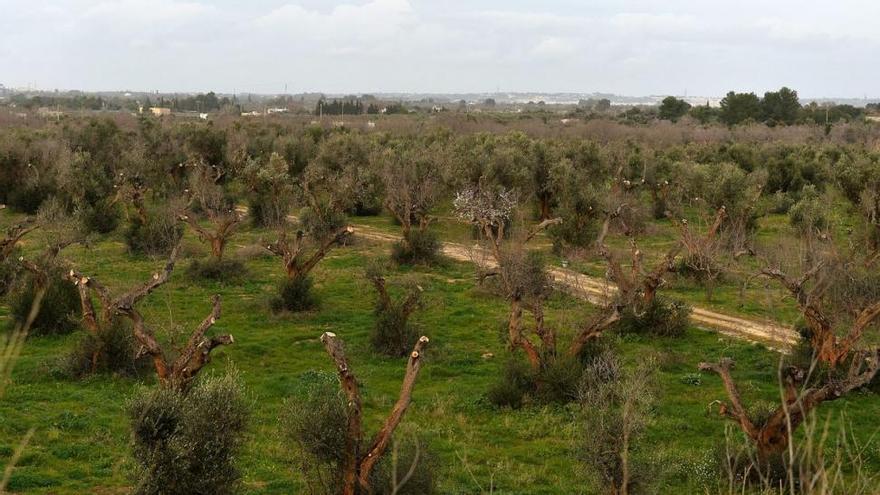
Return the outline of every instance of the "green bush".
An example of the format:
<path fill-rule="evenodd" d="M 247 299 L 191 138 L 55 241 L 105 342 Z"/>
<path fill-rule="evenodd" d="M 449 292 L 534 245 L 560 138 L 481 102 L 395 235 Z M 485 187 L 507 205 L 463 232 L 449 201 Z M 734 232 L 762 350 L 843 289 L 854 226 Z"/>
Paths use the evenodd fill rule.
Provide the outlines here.
<path fill-rule="evenodd" d="M 405 314 L 401 304 L 393 304 L 389 307 L 378 306 L 375 312 L 377 320 L 370 337 L 371 345 L 374 351 L 390 356 L 398 357 L 406 355 L 412 349 L 419 337 L 419 328 L 409 322 L 409 315 Z"/>
<path fill-rule="evenodd" d="M 570 402 L 578 397 L 578 389 L 583 373 L 583 365 L 580 359 L 576 357 L 570 357 L 563 354 L 546 359 L 542 368 L 535 377 L 535 400 L 541 404 L 558 403 L 562 404 Z"/>
<path fill-rule="evenodd" d="M 625 308 L 617 325 L 617 330 L 623 334 L 636 334 L 669 337 L 679 337 L 683 335 L 688 325 L 691 308 L 681 301 L 670 301 L 661 297 L 657 297 L 646 307 L 635 310 L 630 307 Z"/>
<path fill-rule="evenodd" d="M 237 376 L 231 375 L 200 380 L 187 392 L 163 388 L 142 391 L 131 400 L 128 406 L 133 441 L 132 452 L 136 462 L 133 493 L 145 495 L 176 494 L 235 494 L 240 484 L 240 473 L 234 464 L 243 444 L 245 430 L 249 414 L 241 384 Z"/>
<path fill-rule="evenodd" d="M 142 373 L 150 363 L 145 356 L 135 360 L 139 345 L 134 336 L 130 324 L 121 318 L 115 318 L 109 326 L 98 334 L 84 333 L 69 353 L 60 359 L 57 368 L 59 374 L 67 378 L 79 379 L 95 373 L 104 373 L 128 376 L 136 376 Z M 91 361 L 97 356 L 96 362 Z"/>
<path fill-rule="evenodd" d="M 115 231 L 119 224 L 119 211 L 115 205 L 111 205 L 106 202 L 100 202 L 94 205 L 89 205 L 78 209 L 76 213 L 87 232 L 93 232 L 101 234 L 105 234 Z"/>
<path fill-rule="evenodd" d="M 803 234 L 815 233 L 818 231 L 824 231 L 829 227 L 830 221 L 828 217 L 828 206 L 822 199 L 816 190 L 814 186 L 805 186 L 802 191 L 800 200 L 792 206 L 789 212 L 789 219 L 792 226 Z"/>
<path fill-rule="evenodd" d="M 58 267 L 51 267 L 49 271 L 48 285 L 37 315 L 30 329 L 30 335 L 60 335 L 72 332 L 78 325 L 81 308 L 80 300 L 78 292 L 74 285 L 63 280 L 60 275 L 62 269 Z M 28 274 L 17 281 L 14 287 L 10 292 L 8 299 L 13 325 L 23 324 L 29 315 L 37 290 L 33 274 Z"/>
<path fill-rule="evenodd" d="M 285 311 L 296 312 L 309 310 L 314 308 L 319 304 L 312 292 L 313 281 L 309 276 L 301 277 L 286 278 L 279 284 L 279 294 L 270 301 L 270 306 L 273 312 L 277 313 Z"/>
<path fill-rule="evenodd" d="M 35 214 L 39 209 L 42 204 L 53 192 L 51 187 L 41 184 L 34 184 L 21 187 L 12 187 L 8 194 L 8 206 L 15 211 L 28 214 Z"/>
<path fill-rule="evenodd" d="M 501 375 L 497 381 L 491 385 L 487 393 L 487 400 L 497 407 L 507 407 L 518 410 L 524 404 L 525 396 L 534 389 L 534 377 L 531 369 L 525 361 L 513 356 L 505 362 Z"/>
<path fill-rule="evenodd" d="M 164 211 L 150 212 L 145 221 L 137 216 L 133 216 L 124 233 L 125 241 L 130 254 L 141 254 L 151 256 L 168 256 L 180 240 L 183 234 L 183 229 L 171 213 Z"/>
<path fill-rule="evenodd" d="M 427 230 L 423 231 L 416 229 L 409 232 L 402 241 L 395 243 L 392 248 L 392 260 L 399 264 L 409 265 L 416 264 L 432 264 L 436 262 L 442 245 L 435 233 Z"/>
<path fill-rule="evenodd" d="M 208 280 L 232 285 L 241 283 L 246 277 L 247 273 L 247 269 L 243 262 L 235 259 L 225 259 L 207 258 L 203 260 L 196 259 L 191 262 L 186 269 L 186 274 L 189 279 L 196 281 Z"/>
<path fill-rule="evenodd" d="M 252 225 L 259 228 L 280 226 L 286 221 L 289 205 L 284 201 L 271 195 L 269 192 L 253 192 L 249 198 L 248 203 L 248 213 L 251 219 Z"/>
<path fill-rule="evenodd" d="M 346 399 L 341 393 L 336 375 L 329 373 L 312 371 L 303 375 L 300 380 L 304 390 L 294 398 L 286 402 L 280 421 L 285 435 L 298 446 L 298 455 L 295 468 L 304 474 L 310 481 L 310 485 L 322 488 L 315 493 L 334 495 L 340 491 L 342 485 L 339 475 L 345 449 L 347 422 L 347 412 Z"/>
<path fill-rule="evenodd" d="M 17 260 L 21 255 L 21 250 L 16 247 L 6 259 L 0 262 L 0 296 L 4 295 L 14 287 L 16 278 L 20 275 L 22 270 L 20 265 Z"/>

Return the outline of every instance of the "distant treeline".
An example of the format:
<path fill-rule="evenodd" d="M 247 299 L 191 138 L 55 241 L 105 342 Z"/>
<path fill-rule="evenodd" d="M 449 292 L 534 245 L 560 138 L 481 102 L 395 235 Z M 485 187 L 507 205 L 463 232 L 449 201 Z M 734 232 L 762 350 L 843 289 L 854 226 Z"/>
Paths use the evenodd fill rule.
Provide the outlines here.
<path fill-rule="evenodd" d="M 367 105 L 360 99 L 355 98 L 326 100 L 322 98 L 315 106 L 314 115 L 341 115 L 345 114 L 349 115 L 372 114 L 400 114 L 409 113 L 409 109 L 401 103 L 392 103 L 384 104 L 372 102 Z"/>
<path fill-rule="evenodd" d="M 160 96 L 154 101 L 147 97 L 142 101 L 128 97 L 106 97 L 84 94 L 35 95 L 13 94 L 9 101 L 19 107 L 31 109 L 46 107 L 68 110 L 121 110 L 125 109 L 135 111 L 140 105 L 145 109 L 153 107 L 167 107 L 177 111 L 217 111 L 235 103 L 228 97 L 219 98 L 213 91 L 208 93 L 182 97 L 172 97 Z"/>
<path fill-rule="evenodd" d="M 642 123 L 655 117 L 665 120 L 676 121 L 687 115 L 704 124 L 717 122 L 731 126 L 751 122 L 761 122 L 769 126 L 805 123 L 822 124 L 830 124 L 842 121 L 848 122 L 864 118 L 865 113 L 879 110 L 878 104 L 868 104 L 864 109 L 846 104 L 836 104 L 820 105 L 814 102 L 804 106 L 800 103 L 797 91 L 784 87 L 776 91 L 765 92 L 763 98 L 752 92 L 746 93 L 729 92 L 720 102 L 720 107 L 713 107 L 706 105 L 693 106 L 681 99 L 671 96 L 665 98 L 657 108 L 656 114 L 638 107 L 630 108 L 621 115 L 627 119 Z"/>

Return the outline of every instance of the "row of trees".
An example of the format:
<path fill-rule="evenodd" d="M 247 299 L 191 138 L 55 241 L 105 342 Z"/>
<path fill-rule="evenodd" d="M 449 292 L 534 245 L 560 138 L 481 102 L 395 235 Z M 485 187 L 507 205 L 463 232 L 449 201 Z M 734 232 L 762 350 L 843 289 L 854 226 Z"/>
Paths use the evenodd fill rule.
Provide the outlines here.
<path fill-rule="evenodd" d="M 194 401 L 216 401 L 224 387 L 200 389 L 195 378 L 215 350 L 234 342 L 230 335 L 208 335 L 220 316 L 220 299 L 213 298 L 211 311 L 179 349 L 161 343 L 136 305 L 168 280 L 176 264 L 182 227 L 190 228 L 210 249 L 207 272 L 228 283 L 234 270 L 224 252 L 246 219 L 277 232 L 260 245 L 282 258 L 284 274 L 275 310 L 299 311 L 313 306 L 309 274 L 334 247 L 345 244 L 353 232 L 346 215 L 390 212 L 402 228 L 394 258 L 401 263 L 432 263 L 440 244 L 430 228 L 440 204 L 449 199 L 458 218 L 472 225 L 484 247 L 474 251 L 480 281 L 510 307 L 505 328 L 512 364 L 489 395 L 498 405 L 521 406 L 527 397 L 566 402 L 580 395 L 593 411 L 608 403 L 602 414 L 618 414 L 620 403 L 646 409 L 636 378 L 626 379 L 607 347 L 607 333 L 635 331 L 653 338 L 683 336 L 688 309 L 661 296 L 671 272 L 689 270 L 712 284 L 730 260 L 761 253 L 754 241 L 761 213 L 787 210 L 809 247 L 803 275 L 791 275 L 776 262 L 762 258 L 762 275 L 778 281 L 793 294 L 806 319 L 803 360 L 786 365 L 783 401 L 770 417 L 758 419 L 744 405 L 727 360 L 702 363 L 700 368 L 720 374 L 729 398 L 720 412 L 738 423 L 758 453 L 757 468 L 786 448 L 796 427 L 817 407 L 869 384 L 877 373 L 877 351 L 862 340 L 880 312 L 876 298 L 852 282 L 868 274 L 876 260 L 877 156 L 858 147 L 697 145 L 651 150 L 629 143 L 604 145 L 579 141 L 531 139 L 522 134 L 457 136 L 442 132 L 403 138 L 306 129 L 294 134 L 278 127 L 242 126 L 223 131 L 208 124 L 165 126 L 145 119 L 136 133 L 127 133 L 107 122 L 87 121 L 47 133 L 13 132 L 2 141 L 2 176 L 26 187 L 2 190 L 11 208 L 39 211 L 38 218 L 12 227 L 1 245 L 6 259 L 13 258 L 17 243 L 39 223 L 53 239 L 39 259 L 18 255 L 29 285 L 48 292 L 61 271 L 72 284 L 57 285 L 69 288 L 88 337 L 76 352 L 81 376 L 121 368 L 136 370 L 144 357 L 151 363 L 163 392 L 135 406 L 137 455 L 145 467 L 144 486 L 161 486 L 151 465 L 185 457 L 192 464 L 205 457 L 200 439 L 184 444 L 199 447 L 182 453 L 169 450 L 168 436 L 140 421 L 173 411 L 181 425 L 196 419 Z M 358 387 L 337 337 L 326 333 L 322 339 L 336 366 L 347 401 L 308 409 L 337 412 L 325 416 L 345 430 L 299 427 L 297 437 L 348 494 L 369 489 L 372 473 L 408 405 L 427 340 L 414 333 L 407 320 L 418 307 L 420 290 L 411 287 L 402 299 L 392 297 L 381 269 L 371 269 L 366 276 L 377 292 L 377 326 L 372 339 L 375 350 L 399 357 L 411 349 L 403 391 L 371 446 L 364 445 Z M 581 323 L 568 342 L 560 344 L 560 330 L 545 320 L 545 304 L 554 287 L 553 274 L 527 244 L 546 234 L 560 251 L 603 262 L 614 292 L 596 300 L 599 311 Z M 120 294 L 57 260 L 64 247 L 113 230 L 126 221 L 125 237 L 131 252 L 168 256 L 168 262 L 146 282 Z M 819 221 L 818 191 L 846 196 L 864 229 L 864 237 L 853 238 L 853 249 L 842 255 L 830 221 Z M 652 216 L 671 221 L 679 236 L 664 255 L 648 261 L 638 243 Z M 636 485 L 629 472 L 628 445 L 613 444 L 612 462 L 604 467 L 607 484 L 623 494 Z M 216 413 L 229 423 L 222 454 L 233 449 L 245 415 L 232 399 L 227 410 Z M 604 425 L 605 439 L 639 429 L 625 422 Z M 219 487 L 234 470 L 227 459 L 218 459 Z M 46 311 L 61 308 L 68 296 L 61 290 Z M 336 435 L 336 444 L 314 437 L 316 431 Z M 628 243 L 628 252 L 610 246 Z"/>
<path fill-rule="evenodd" d="M 720 103 L 720 108 L 706 106 L 692 106 L 687 102 L 673 96 L 666 97 L 658 107 L 658 118 L 675 122 L 687 115 L 704 124 L 716 121 L 731 126 L 748 122 L 762 122 L 768 125 L 791 125 L 799 123 L 830 124 L 842 121 L 853 121 L 863 118 L 866 110 L 845 104 L 818 105 L 815 101 L 803 107 L 799 100 L 797 91 L 784 87 L 776 91 L 768 91 L 761 97 L 752 92 L 746 93 L 728 92 Z"/>

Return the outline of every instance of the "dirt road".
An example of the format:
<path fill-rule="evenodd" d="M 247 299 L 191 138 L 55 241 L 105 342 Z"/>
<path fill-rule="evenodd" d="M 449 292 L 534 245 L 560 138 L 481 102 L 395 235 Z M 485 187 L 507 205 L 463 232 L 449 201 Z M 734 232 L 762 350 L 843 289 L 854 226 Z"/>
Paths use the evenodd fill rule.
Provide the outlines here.
<path fill-rule="evenodd" d="M 759 343 L 776 350 L 786 350 L 798 341 L 799 337 L 792 327 L 783 326 L 771 321 L 757 321 L 723 314 L 699 307 L 692 307 L 691 319 L 699 326 L 715 330 L 727 335 Z M 563 268 L 551 267 L 549 271 L 559 289 L 595 304 L 602 304 L 616 291 L 616 287 L 606 281 Z M 478 247 L 469 247 L 458 243 L 444 242 L 442 251 L 445 256 L 455 260 L 482 263 L 491 263 L 487 255 Z M 356 235 L 371 240 L 383 242 L 397 242 L 401 237 L 367 226 L 354 225 Z"/>

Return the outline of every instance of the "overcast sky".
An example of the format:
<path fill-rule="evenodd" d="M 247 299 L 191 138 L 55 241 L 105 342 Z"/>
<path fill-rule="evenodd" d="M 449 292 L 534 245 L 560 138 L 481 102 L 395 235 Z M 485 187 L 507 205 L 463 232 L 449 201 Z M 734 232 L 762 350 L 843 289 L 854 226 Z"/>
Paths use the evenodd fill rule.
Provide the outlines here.
<path fill-rule="evenodd" d="M 343 1 L 225 0 L 0 0 L 0 83 L 15 87 L 31 85 L 47 89 L 198 91 L 278 93 L 307 91 L 340 92 L 465 92 L 515 91 L 538 92 L 609 92 L 628 95 L 665 94 L 715 96 L 732 89 L 760 92 L 786 85 L 798 90 L 802 97 L 847 97 L 880 96 L 880 2 L 872 0 L 748 0 L 726 1 L 698 0 L 540 0 L 347 0 Z"/>

